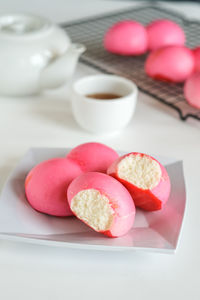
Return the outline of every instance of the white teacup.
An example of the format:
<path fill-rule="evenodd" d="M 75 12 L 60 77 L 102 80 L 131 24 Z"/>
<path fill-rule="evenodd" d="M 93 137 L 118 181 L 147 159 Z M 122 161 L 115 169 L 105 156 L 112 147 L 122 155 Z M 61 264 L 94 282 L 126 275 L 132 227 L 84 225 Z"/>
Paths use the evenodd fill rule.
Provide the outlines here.
<path fill-rule="evenodd" d="M 131 81 L 122 77 L 113 75 L 93 75 L 82 78 L 73 84 L 72 89 L 72 110 L 76 121 L 84 129 L 94 133 L 110 133 L 119 131 L 125 127 L 130 121 L 135 109 L 138 91 L 137 86 Z M 87 95 L 93 95 L 96 94 L 114 94 L 119 96 L 119 98 L 111 99 L 100 99 L 87 97 Z"/>

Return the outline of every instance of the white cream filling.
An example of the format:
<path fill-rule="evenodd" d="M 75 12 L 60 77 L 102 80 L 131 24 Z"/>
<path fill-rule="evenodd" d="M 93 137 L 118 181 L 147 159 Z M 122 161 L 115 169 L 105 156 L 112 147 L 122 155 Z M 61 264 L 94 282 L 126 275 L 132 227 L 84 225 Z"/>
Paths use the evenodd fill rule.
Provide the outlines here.
<path fill-rule="evenodd" d="M 104 231 L 109 230 L 113 221 L 113 216 L 114 212 L 111 206 L 110 205 L 109 200 L 106 196 L 101 194 L 98 190 L 92 189 L 86 189 L 88 190 L 83 190 L 76 194 L 77 195 L 73 197 L 71 204 L 71 210 L 76 214 L 78 218 L 84 221 L 90 226 L 97 231 Z"/>
<path fill-rule="evenodd" d="M 155 187 L 159 183 L 162 174 L 160 166 L 156 161 L 147 156 L 141 156 L 139 153 L 138 155 L 130 154 L 131 155 L 127 156 L 123 159 L 122 159 L 118 165 L 118 175 L 120 178 L 125 180 L 131 183 L 140 188 L 144 189 L 151 189 Z"/>

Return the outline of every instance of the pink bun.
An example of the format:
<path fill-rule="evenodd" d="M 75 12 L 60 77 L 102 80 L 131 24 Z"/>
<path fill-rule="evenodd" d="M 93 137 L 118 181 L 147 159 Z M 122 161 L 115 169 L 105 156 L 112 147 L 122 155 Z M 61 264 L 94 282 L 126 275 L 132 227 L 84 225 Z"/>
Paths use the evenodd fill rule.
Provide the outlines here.
<path fill-rule="evenodd" d="M 159 80 L 163 81 L 176 82 L 182 82 L 186 80 L 192 73 L 194 68 L 194 58 L 191 51 L 187 48 L 182 46 L 167 46 L 151 52 L 146 61 L 145 66 L 145 70 L 148 75 L 153 78 Z"/>
<path fill-rule="evenodd" d="M 25 191 L 27 199 L 31 206 L 36 210 L 40 212 L 55 216 L 69 216 L 73 215 L 69 207 L 66 194 L 66 190 L 68 186 L 74 178 L 81 174 L 80 167 L 74 163 L 74 162 L 64 158 L 57 158 L 48 160 L 41 163 L 34 167 L 28 174 L 25 181 Z"/>
<path fill-rule="evenodd" d="M 200 47 L 198 47 L 194 49 L 193 52 L 195 64 L 194 71 L 199 72 L 200 72 Z"/>
<path fill-rule="evenodd" d="M 103 144 L 99 143 L 93 143 L 95 142 L 91 143 L 88 143 L 82 144 L 78 146 L 71 150 L 67 156 L 68 158 L 72 160 L 79 165 L 84 172 L 86 172 L 93 171 L 106 173 L 108 167 L 115 159 L 119 157 L 119 155 L 111 148 Z"/>
<path fill-rule="evenodd" d="M 130 194 L 122 184 L 113 178 L 105 174 L 96 172 L 88 172 L 77 177 L 70 185 L 67 192 L 69 204 L 72 209 L 72 205 L 73 199 L 80 191 L 93 190 L 100 192 L 100 194 L 105 196 L 108 198 L 110 207 L 113 211 L 113 219 L 112 223 L 109 228 L 105 231 L 98 231 L 110 237 L 116 237 L 121 236 L 125 234 L 132 228 L 134 220 L 135 214 L 135 207 Z M 87 225 L 92 226 L 83 220 Z M 77 214 L 73 211 L 75 215 Z"/>
<path fill-rule="evenodd" d="M 184 95 L 188 103 L 192 106 L 198 109 L 200 109 L 200 71 L 199 73 L 195 73 L 188 78 L 184 85 Z"/>
<path fill-rule="evenodd" d="M 111 27 L 109 29 L 106 33 L 104 39 L 104 46 L 106 50 L 112 53 L 123 55 L 139 55 L 145 53 L 147 49 L 147 33 L 145 27 L 141 24 L 135 21 L 127 20 L 123 21 L 118 22 Z"/>
<path fill-rule="evenodd" d="M 169 177 L 165 168 L 157 160 L 150 156 L 142 153 L 132 152 L 121 157 L 116 160 L 108 169 L 107 173 L 115 178 L 123 184 L 127 189 L 130 193 L 136 206 L 140 208 L 145 210 L 150 211 L 160 210 L 169 198 L 170 190 L 171 186 Z M 159 181 L 157 185 L 151 189 L 144 189 L 135 185 L 129 181 L 124 179 L 120 177 L 119 172 L 119 163 L 125 158 L 130 155 L 138 156 L 142 157 L 146 157 L 158 163 L 160 167 L 161 171 L 161 176 Z"/>
<path fill-rule="evenodd" d="M 164 19 L 160 19 L 162 20 L 157 20 L 152 22 L 146 27 L 148 36 L 148 49 L 151 50 L 155 50 L 164 46 L 174 45 L 178 45 L 183 46 L 185 43 L 185 35 L 183 30 L 179 25 L 174 22 L 170 20 Z"/>

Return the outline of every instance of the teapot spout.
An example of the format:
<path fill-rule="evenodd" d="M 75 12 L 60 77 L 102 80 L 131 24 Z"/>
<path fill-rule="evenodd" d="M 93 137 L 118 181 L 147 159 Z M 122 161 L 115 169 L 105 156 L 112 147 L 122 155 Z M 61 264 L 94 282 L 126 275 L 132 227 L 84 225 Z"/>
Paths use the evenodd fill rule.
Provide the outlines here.
<path fill-rule="evenodd" d="M 71 50 L 76 52 L 80 54 L 78 55 L 80 55 L 85 52 L 86 48 L 85 45 L 78 43 L 72 43 L 70 46 Z"/>
<path fill-rule="evenodd" d="M 61 86 L 69 80 L 72 76 L 75 70 L 79 57 L 86 49 L 84 45 L 80 44 L 71 44 L 64 54 L 52 58 L 50 62 L 45 67 L 41 72 L 40 77 L 40 86 L 42 90 L 45 89 L 52 89 L 57 88 Z"/>

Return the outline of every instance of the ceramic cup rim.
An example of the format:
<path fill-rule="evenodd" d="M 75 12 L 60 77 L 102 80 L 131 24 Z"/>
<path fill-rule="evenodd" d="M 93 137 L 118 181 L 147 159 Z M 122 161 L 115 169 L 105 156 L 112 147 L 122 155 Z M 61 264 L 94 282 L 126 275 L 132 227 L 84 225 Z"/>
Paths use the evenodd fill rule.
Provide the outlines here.
<path fill-rule="evenodd" d="M 126 99 L 130 101 L 130 96 L 135 97 L 137 96 L 138 89 L 136 84 L 132 81 L 126 78 L 117 75 L 113 75 L 107 74 L 106 75 L 102 74 L 96 74 L 98 75 L 93 75 L 85 76 L 77 80 L 72 86 L 72 91 L 80 97 L 84 98 L 85 101 L 88 101 L 93 103 L 95 102 L 102 105 L 102 104 L 115 103 L 122 101 L 124 102 Z M 119 98 L 111 99 L 102 99 L 92 98 L 87 97 L 85 93 L 80 93 L 80 86 L 89 81 L 92 83 L 92 81 L 102 81 L 108 80 L 112 81 L 116 83 L 119 82 L 125 85 L 130 91 L 125 95 L 120 96 Z"/>

